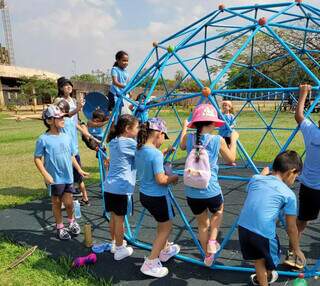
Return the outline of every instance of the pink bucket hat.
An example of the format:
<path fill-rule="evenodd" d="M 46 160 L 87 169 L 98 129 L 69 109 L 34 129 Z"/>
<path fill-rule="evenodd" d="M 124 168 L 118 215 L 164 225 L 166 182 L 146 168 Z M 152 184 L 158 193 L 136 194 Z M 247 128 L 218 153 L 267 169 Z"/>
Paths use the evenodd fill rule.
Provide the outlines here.
<path fill-rule="evenodd" d="M 220 127 L 224 125 L 225 123 L 224 121 L 219 119 L 217 113 L 216 109 L 211 105 L 209 104 L 200 104 L 194 109 L 191 121 L 188 125 L 189 128 L 195 128 L 195 127 L 194 123 L 199 122 L 212 122 L 214 123 L 216 127 Z"/>

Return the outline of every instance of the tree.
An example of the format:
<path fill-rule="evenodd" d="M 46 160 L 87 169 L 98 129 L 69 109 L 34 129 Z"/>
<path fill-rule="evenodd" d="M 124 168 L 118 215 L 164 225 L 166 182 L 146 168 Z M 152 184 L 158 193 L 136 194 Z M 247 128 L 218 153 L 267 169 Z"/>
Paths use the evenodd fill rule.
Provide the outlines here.
<path fill-rule="evenodd" d="M 277 87 L 280 85 L 285 87 L 290 86 L 296 86 L 303 81 L 312 81 L 310 77 L 302 70 L 291 56 L 285 56 L 289 54 L 275 39 L 268 35 L 260 33 L 256 35 L 254 45 L 252 61 L 251 60 L 251 45 L 248 46 L 235 62 L 248 65 L 249 68 L 235 65 L 229 70 L 226 77 L 226 81 L 231 81 L 228 85 L 228 89 L 244 88 Z M 219 65 L 210 67 L 211 73 L 216 74 L 226 65 L 223 61 L 229 61 L 240 47 L 241 47 L 246 39 L 243 38 L 238 40 L 234 41 L 221 51 L 218 57 L 223 62 Z M 276 30 L 276 32 L 283 39 L 292 46 L 302 49 L 303 47 L 304 32 L 301 31 L 289 32 L 282 30 Z M 303 52 L 298 53 L 294 48 L 292 48 L 299 57 L 316 76 L 320 77 L 320 71 L 319 66 L 312 61 L 307 53 Z M 320 50 L 320 34 L 309 34 L 306 39 L 305 49 L 314 50 Z M 315 61 L 320 62 L 320 53 L 312 53 L 311 55 Z M 263 61 L 274 60 L 274 62 L 255 67 L 255 64 L 265 62 Z M 319 28 L 311 25 L 310 28 L 318 29 Z M 226 41 L 230 40 L 231 36 L 225 38 Z M 235 81 L 231 79 L 238 77 Z M 266 78 L 262 74 L 267 76 Z"/>
<path fill-rule="evenodd" d="M 35 76 L 29 78 L 25 77 L 19 80 L 21 93 L 17 98 L 16 105 L 23 105 L 30 104 L 31 101 L 34 106 L 34 112 L 35 110 L 35 106 L 37 102 L 36 100 L 40 98 L 43 102 L 46 99 L 50 100 L 57 94 L 57 90 L 56 81 L 46 78 Z"/>
<path fill-rule="evenodd" d="M 100 82 L 98 77 L 96 75 L 90 74 L 82 74 L 80 75 L 75 75 L 70 78 L 71 81 L 81 81 L 93 83 L 98 83 Z"/>

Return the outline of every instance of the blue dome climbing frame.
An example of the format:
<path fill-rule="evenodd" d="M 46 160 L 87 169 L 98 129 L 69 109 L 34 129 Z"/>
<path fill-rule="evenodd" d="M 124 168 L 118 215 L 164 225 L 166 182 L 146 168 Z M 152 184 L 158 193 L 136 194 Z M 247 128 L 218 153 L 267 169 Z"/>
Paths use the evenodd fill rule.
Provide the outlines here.
<path fill-rule="evenodd" d="M 242 130 L 263 130 L 263 134 L 252 154 L 248 154 L 241 142 L 241 135 L 238 144 L 238 151 L 243 165 L 239 164 L 236 168 L 249 168 L 253 174 L 260 172 L 254 161 L 256 155 L 267 135 L 271 135 L 279 152 L 287 149 L 299 130 L 298 125 L 294 128 L 274 126 L 275 121 L 286 100 L 297 101 L 295 95 L 299 89 L 294 79 L 298 71 L 304 74 L 303 79 L 312 84 L 313 101 L 304 116 L 309 117 L 317 105 L 320 99 L 320 78 L 312 70 L 320 67 L 317 57 L 320 51 L 308 45 L 308 38 L 320 34 L 320 9 L 299 0 L 292 2 L 234 7 L 219 5 L 218 9 L 209 14 L 162 41 L 153 43 L 153 47 L 124 90 L 118 97 L 109 122 L 104 135 L 104 141 L 110 129 L 112 122 L 117 120 L 124 100 L 130 102 L 133 106 L 136 114 L 146 110 L 155 110 L 156 116 L 160 114 L 163 107 L 171 108 L 177 118 L 178 125 L 182 128 L 182 122 L 175 104 L 190 99 L 196 99 L 198 104 L 205 102 L 211 103 L 217 110 L 220 117 L 225 118 L 219 107 L 218 101 L 222 98 L 241 102 L 242 106 L 236 114 L 237 119 L 246 108 L 250 106 L 262 123 L 262 127 L 245 127 L 239 128 L 240 136 Z M 261 68 L 289 57 L 295 64 L 291 77 L 286 79 L 287 84 L 280 84 L 269 74 L 265 74 Z M 256 41 L 260 34 L 270 38 L 274 44 L 283 51 L 282 55 L 256 63 L 255 50 Z M 146 211 L 142 211 L 141 215 L 133 228 L 126 217 L 126 239 L 132 244 L 143 248 L 150 249 L 150 244 L 140 241 L 136 238 Z M 266 120 L 255 103 L 265 99 L 276 99 L 280 101 L 270 123 Z M 204 253 L 183 211 L 171 191 L 170 197 L 191 237 L 203 257 Z M 176 70 L 183 70 L 186 74 L 172 87 L 166 86 L 165 76 Z M 139 86 L 144 86 L 145 101 L 136 102 L 125 95 Z M 241 43 L 227 61 L 218 57 L 219 53 L 235 42 Z M 254 272 L 253 268 L 215 264 L 210 268 L 228 270 Z M 235 89 L 230 87 L 246 72 L 248 76 L 247 88 Z M 198 88 L 197 92 L 181 92 L 181 85 L 186 80 L 191 80 Z M 102 190 L 105 173 L 103 159 L 107 155 L 102 150 L 98 153 Z M 307 277 L 319 275 L 320 259 L 314 266 L 305 268 L 305 273 Z M 237 219 L 225 236 L 221 245 L 223 249 L 237 228 Z M 242 181 L 249 181 L 248 177 L 229 175 L 223 175 L 219 179 Z M 283 131 L 291 132 L 285 143 L 281 144 L 275 133 Z M 202 261 L 194 258 L 181 255 L 176 255 L 179 259 L 200 265 L 204 265 Z M 300 40 L 299 44 L 292 44 L 283 34 L 293 32 Z M 265 86 L 254 87 L 253 77 L 260 77 L 266 82 Z M 239 73 L 232 77 L 227 79 L 228 72 L 235 66 L 241 68 Z M 182 130 L 178 130 L 173 146 L 178 147 Z M 279 271 L 279 275 L 297 276 L 297 272 Z M 213 75 L 210 67 L 220 63 L 220 69 Z M 174 161 L 175 152 L 166 156 L 165 161 Z M 154 97 L 156 86 L 161 87 L 162 94 Z M 238 60 L 243 53 L 249 56 L 245 62 Z M 205 76 L 206 82 L 199 79 Z M 175 170 L 180 175 L 182 170 Z"/>

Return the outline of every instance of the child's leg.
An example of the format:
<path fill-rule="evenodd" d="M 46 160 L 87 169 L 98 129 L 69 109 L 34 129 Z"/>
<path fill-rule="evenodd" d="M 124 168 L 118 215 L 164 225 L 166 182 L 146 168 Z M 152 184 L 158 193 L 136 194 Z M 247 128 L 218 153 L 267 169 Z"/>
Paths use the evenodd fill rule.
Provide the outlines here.
<path fill-rule="evenodd" d="M 62 224 L 63 222 L 63 220 L 61 208 L 62 201 L 60 197 L 58 196 L 53 196 L 51 197 L 52 205 L 52 209 L 53 215 L 55 219 L 57 225 Z"/>
<path fill-rule="evenodd" d="M 148 259 L 151 260 L 158 258 L 161 251 L 163 249 L 166 247 L 168 238 L 169 237 L 172 226 L 172 222 L 173 221 L 169 220 L 166 222 L 158 223 L 157 230 L 157 235 L 155 241 L 154 239 L 152 250 L 150 255 Z"/>
<path fill-rule="evenodd" d="M 212 215 L 210 222 L 210 228 L 209 239 L 212 240 L 216 240 L 219 230 L 222 221 L 223 215 L 224 205 L 222 204 L 220 209 Z"/>
<path fill-rule="evenodd" d="M 115 215 L 112 211 L 111 214 L 111 216 L 109 224 L 110 232 L 111 240 L 114 241 L 115 239 Z"/>
<path fill-rule="evenodd" d="M 198 234 L 200 243 L 205 253 L 206 253 L 209 236 L 208 232 L 210 224 L 210 219 L 209 221 L 207 210 L 204 211 L 204 212 L 199 215 L 196 215 L 197 222 L 198 228 Z"/>
<path fill-rule="evenodd" d="M 266 268 L 265 261 L 265 259 L 257 259 L 259 260 L 255 260 L 254 263 L 256 271 L 257 279 L 259 283 L 260 286 L 268 286 L 268 272 Z"/>
<path fill-rule="evenodd" d="M 114 235 L 116 243 L 116 246 L 119 247 L 123 245 L 124 233 L 124 216 L 119 216 L 113 213 L 112 212 L 114 219 Z"/>
<path fill-rule="evenodd" d="M 73 197 L 71 193 L 64 193 L 62 197 L 62 202 L 64 203 L 67 214 L 67 215 L 69 222 L 70 223 L 73 219 Z"/>
<path fill-rule="evenodd" d="M 79 188 L 82 194 L 82 200 L 86 202 L 89 200 L 88 197 L 87 191 L 85 185 L 83 181 L 82 180 L 79 184 Z"/>

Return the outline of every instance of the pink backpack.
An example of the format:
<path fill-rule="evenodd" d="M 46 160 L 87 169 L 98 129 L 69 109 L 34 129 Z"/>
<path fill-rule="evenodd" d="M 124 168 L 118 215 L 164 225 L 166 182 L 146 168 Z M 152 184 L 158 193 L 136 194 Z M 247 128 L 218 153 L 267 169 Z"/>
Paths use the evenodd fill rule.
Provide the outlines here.
<path fill-rule="evenodd" d="M 186 160 L 184 172 L 184 184 L 187 186 L 199 189 L 205 189 L 208 187 L 211 176 L 211 172 L 208 152 L 207 152 L 206 148 L 214 136 L 211 135 L 206 144 L 197 146 L 198 145 L 194 145 L 192 150 L 189 154 Z M 196 160 L 197 156 L 197 147 L 199 147 L 199 161 Z"/>

